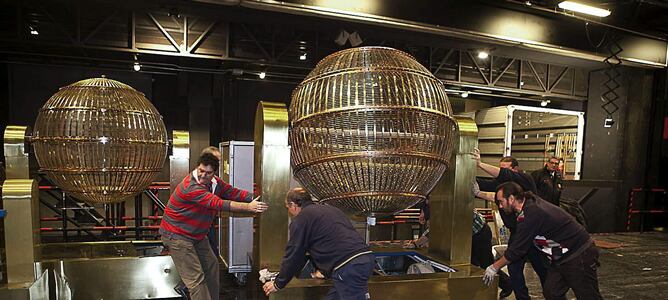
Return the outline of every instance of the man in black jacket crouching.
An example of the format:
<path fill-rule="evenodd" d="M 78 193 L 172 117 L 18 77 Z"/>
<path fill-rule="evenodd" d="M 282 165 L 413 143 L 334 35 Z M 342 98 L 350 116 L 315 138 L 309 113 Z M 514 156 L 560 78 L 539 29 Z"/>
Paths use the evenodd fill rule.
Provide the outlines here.
<path fill-rule="evenodd" d="M 340 299 L 363 300 L 370 299 L 368 288 L 368 280 L 372 273 L 375 262 L 375 257 L 360 234 L 355 231 L 347 216 L 340 210 L 332 206 L 313 203 L 310 195 L 302 187 L 290 191 L 287 196 L 285 204 L 292 221 L 289 227 L 289 239 L 281 265 L 279 273 L 274 281 L 267 282 L 263 287 L 266 295 L 276 292 L 285 287 L 288 283 L 303 267 L 306 261 L 306 253 L 308 252 L 315 266 L 324 276 L 333 280 L 334 285 L 327 295 L 325 299 Z"/>

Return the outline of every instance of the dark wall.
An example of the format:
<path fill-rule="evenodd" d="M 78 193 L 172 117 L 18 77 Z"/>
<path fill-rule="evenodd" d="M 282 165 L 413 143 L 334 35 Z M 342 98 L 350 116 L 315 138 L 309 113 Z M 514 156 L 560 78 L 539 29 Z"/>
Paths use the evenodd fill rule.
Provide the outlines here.
<path fill-rule="evenodd" d="M 280 102 L 289 104 L 292 91 L 297 84 L 267 81 L 243 80 L 229 79 L 227 82 L 228 92 L 224 98 L 221 112 L 222 118 L 221 124 L 222 124 L 220 139 L 222 141 L 234 140 L 251 141 L 253 140 L 254 121 L 256 108 L 259 101 Z"/>
<path fill-rule="evenodd" d="M 649 130 L 650 126 L 652 97 L 654 92 L 652 71 L 629 68 L 620 68 L 622 76 L 619 80 L 621 87 L 615 91 L 620 96 L 616 103 L 620 109 L 612 116 L 615 122 L 609 129 L 603 126 L 607 113 L 603 110 L 601 96 L 606 90 L 603 85 L 607 79 L 603 71 L 590 72 L 589 93 L 586 114 L 585 134 L 582 173 L 583 183 L 575 184 L 571 189 L 567 183 L 565 194 L 574 198 L 580 197 L 595 189 L 595 194 L 583 206 L 588 215 L 588 223 L 592 232 L 608 232 L 625 230 L 629 192 L 631 188 L 644 185 L 648 158 Z"/>
<path fill-rule="evenodd" d="M 61 66 L 47 66 L 20 64 L 8 64 L 9 93 L 8 122 L 12 125 L 24 125 L 33 126 L 40 108 L 59 88 L 84 79 L 104 75 L 108 78 L 120 81 L 131 86 L 146 95 L 147 99 L 152 99 L 152 79 L 151 75 L 135 72 L 112 71 L 99 69 Z"/>
<path fill-rule="evenodd" d="M 601 106 L 603 103 L 601 99 L 601 95 L 604 91 L 603 83 L 607 80 L 602 71 L 590 72 L 589 92 L 587 108 L 585 116 L 586 118 L 584 147 L 582 171 L 582 178 L 589 180 L 620 180 L 620 175 L 621 161 L 623 150 L 623 142 L 625 130 L 625 124 L 624 120 L 626 116 L 627 90 L 625 84 L 616 91 L 620 97 L 616 103 L 620 106 L 620 110 L 612 116 L 615 122 L 611 128 L 603 127 L 606 113 Z"/>

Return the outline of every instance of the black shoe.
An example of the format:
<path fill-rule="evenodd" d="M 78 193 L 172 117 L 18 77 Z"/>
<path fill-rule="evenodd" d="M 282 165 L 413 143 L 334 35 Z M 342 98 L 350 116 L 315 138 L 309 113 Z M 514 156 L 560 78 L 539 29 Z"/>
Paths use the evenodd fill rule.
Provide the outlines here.
<path fill-rule="evenodd" d="M 499 294 L 499 298 L 505 298 L 511 295 L 512 293 L 512 289 L 506 289 L 505 291 L 503 288 Z"/>

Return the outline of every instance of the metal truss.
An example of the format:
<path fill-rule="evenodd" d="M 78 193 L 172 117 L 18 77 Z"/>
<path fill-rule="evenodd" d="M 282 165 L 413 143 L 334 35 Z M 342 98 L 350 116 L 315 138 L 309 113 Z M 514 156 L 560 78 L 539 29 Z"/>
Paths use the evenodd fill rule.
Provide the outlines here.
<path fill-rule="evenodd" d="M 529 96 L 546 96 L 563 99 L 585 101 L 587 94 L 587 79 L 585 70 L 572 67 L 531 61 L 527 60 L 490 55 L 486 59 L 478 58 L 476 53 L 466 50 L 431 48 L 429 52 L 428 66 L 431 71 L 446 84 L 474 89 L 490 90 L 500 92 L 516 93 Z"/>
<path fill-rule="evenodd" d="M 131 63 L 139 54 L 141 62 L 151 68 L 149 56 L 156 70 L 196 72 L 226 73 L 238 68 L 249 74 L 267 72 L 276 78 L 292 83 L 299 83 L 321 58 L 340 49 L 334 42 L 339 29 L 335 25 L 310 28 L 268 18 L 246 22 L 232 19 L 216 11 L 207 14 L 182 8 L 165 6 L 146 7 L 117 5 L 96 1 L 22 1 L 12 4 L 0 4 L 0 19 L 5 19 L 9 26 L 0 26 L 0 52 L 50 56 L 56 54 L 83 59 L 106 59 L 111 62 Z M 384 35 L 368 32 L 362 45 L 382 45 L 410 52 L 448 86 L 485 90 L 498 94 L 513 94 L 523 98 L 546 96 L 568 100 L 585 101 L 587 94 L 587 71 L 573 67 L 491 55 L 486 59 L 477 58 L 477 54 L 467 50 L 428 46 L 429 41 L 400 41 L 389 39 L 393 35 L 385 33 L 385 38 L 373 38 Z M 194 62 L 203 58 L 205 63 Z M 221 71 L 221 60 L 225 65 Z"/>

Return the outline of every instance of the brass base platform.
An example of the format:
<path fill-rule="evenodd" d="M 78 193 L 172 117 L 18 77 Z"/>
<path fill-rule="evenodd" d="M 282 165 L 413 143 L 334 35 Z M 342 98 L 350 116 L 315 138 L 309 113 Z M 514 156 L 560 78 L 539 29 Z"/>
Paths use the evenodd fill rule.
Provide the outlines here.
<path fill-rule="evenodd" d="M 430 255 L 423 250 L 409 250 L 424 257 L 446 265 L 456 270 L 456 272 L 442 272 L 427 274 L 379 275 L 372 276 L 369 281 L 369 289 L 372 299 L 461 299 L 498 299 L 498 277 L 490 287 L 485 286 L 482 281 L 483 269 L 469 264 L 459 265 L 450 265 L 446 261 Z M 284 288 L 270 296 L 269 300 L 322 299 L 333 285 L 332 280 L 314 279 L 299 279 L 295 278 Z M 390 246 L 380 248 L 372 247 L 373 252 L 378 254 L 407 252 L 404 248 Z"/>

